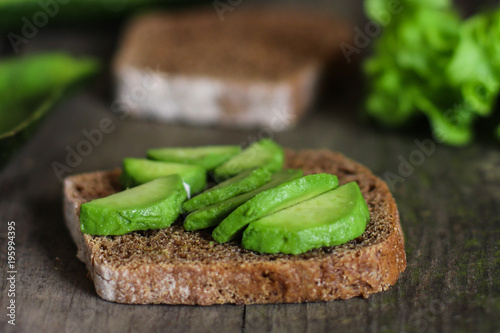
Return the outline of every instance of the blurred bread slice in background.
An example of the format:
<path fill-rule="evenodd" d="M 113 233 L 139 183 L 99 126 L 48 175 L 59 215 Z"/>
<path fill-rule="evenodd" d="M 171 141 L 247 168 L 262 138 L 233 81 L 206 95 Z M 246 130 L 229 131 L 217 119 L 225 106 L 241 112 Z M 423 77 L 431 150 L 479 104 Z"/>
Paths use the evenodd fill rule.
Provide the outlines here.
<path fill-rule="evenodd" d="M 278 131 L 294 125 L 313 102 L 318 83 L 324 70 L 343 56 L 339 44 L 353 39 L 348 25 L 327 15 L 299 12 L 235 10 L 222 21 L 214 10 L 203 9 L 193 11 L 173 12 L 154 12 L 142 15 L 132 20 L 126 29 L 114 60 L 113 69 L 116 82 L 116 99 L 114 107 L 138 117 L 200 125 L 221 125 L 235 127 L 263 127 Z"/>

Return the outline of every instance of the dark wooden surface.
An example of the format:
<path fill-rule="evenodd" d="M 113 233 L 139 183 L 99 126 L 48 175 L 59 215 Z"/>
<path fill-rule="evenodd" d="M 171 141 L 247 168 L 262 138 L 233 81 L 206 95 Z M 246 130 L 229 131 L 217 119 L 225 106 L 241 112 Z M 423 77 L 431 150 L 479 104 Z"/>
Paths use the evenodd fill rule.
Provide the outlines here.
<path fill-rule="evenodd" d="M 104 135 L 103 140 L 71 173 L 115 168 L 125 156 L 142 156 L 148 147 L 209 144 L 237 144 L 253 141 L 260 131 L 189 127 L 178 125 L 158 124 L 130 119 L 121 120 L 109 111 L 112 100 L 99 93 L 108 84 L 104 76 L 93 88 L 78 94 L 54 110 L 32 140 L 0 174 L 0 265 L 2 273 L 1 289 L 0 332 L 292 332 L 499 332 L 500 294 L 500 149 L 492 144 L 482 143 L 459 149 L 435 144 L 435 150 L 410 172 L 401 174 L 398 170 L 402 160 L 418 156 L 415 140 L 430 139 L 428 132 L 386 132 L 362 121 L 356 116 L 357 102 L 362 96 L 359 80 L 348 83 L 345 91 L 324 98 L 294 130 L 270 134 L 282 145 L 293 148 L 327 148 L 341 152 L 367 166 L 382 178 L 389 172 L 404 177 L 392 189 L 399 207 L 405 237 L 408 266 L 395 286 L 368 299 L 354 299 L 324 303 L 238 306 L 234 305 L 214 306 L 122 305 L 103 301 L 98 297 L 82 263 L 75 257 L 76 249 L 63 223 L 61 185 L 50 164 L 55 161 L 64 163 L 67 146 L 74 148 L 84 138 L 82 131 L 97 128 L 101 119 L 110 118 L 116 128 L 112 133 Z M 96 34 L 82 33 L 78 43 L 66 31 L 43 32 L 25 48 L 26 52 L 64 47 L 79 53 L 97 54 L 106 59 L 112 50 L 115 32 Z M 6 237 L 8 221 L 16 221 L 16 327 L 7 324 Z"/>

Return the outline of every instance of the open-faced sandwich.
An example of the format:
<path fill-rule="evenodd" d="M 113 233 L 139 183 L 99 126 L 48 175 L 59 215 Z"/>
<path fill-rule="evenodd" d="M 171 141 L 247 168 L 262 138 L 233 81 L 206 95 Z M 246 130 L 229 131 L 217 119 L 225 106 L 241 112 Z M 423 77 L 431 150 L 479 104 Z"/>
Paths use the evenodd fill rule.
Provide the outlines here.
<path fill-rule="evenodd" d="M 121 170 L 90 173 L 68 177 L 64 184 L 65 217 L 67 225 L 78 248 L 78 256 L 87 266 L 99 296 L 107 300 L 123 303 L 210 304 L 235 303 L 239 304 L 323 301 L 369 295 L 386 289 L 395 282 L 406 266 L 403 235 L 395 202 L 386 184 L 367 169 L 340 154 L 326 150 L 286 151 L 272 140 L 265 139 L 255 142 L 242 150 L 239 146 L 216 146 L 150 149 L 146 159 L 126 158 Z"/>

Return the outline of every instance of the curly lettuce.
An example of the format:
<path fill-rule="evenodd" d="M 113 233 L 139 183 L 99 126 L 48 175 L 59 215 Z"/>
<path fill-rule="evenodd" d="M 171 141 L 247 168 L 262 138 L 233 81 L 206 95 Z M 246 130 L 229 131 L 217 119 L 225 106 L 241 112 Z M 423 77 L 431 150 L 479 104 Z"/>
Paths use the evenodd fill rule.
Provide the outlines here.
<path fill-rule="evenodd" d="M 462 19 L 449 0 L 400 0 L 402 10 L 392 16 L 387 25 L 387 13 L 394 0 L 365 0 L 365 9 L 369 18 L 385 28 L 375 42 L 373 55 L 364 62 L 364 70 L 369 80 L 370 90 L 366 103 L 367 112 L 383 124 L 390 126 L 398 126 L 409 123 L 416 117 L 423 114 L 428 118 L 436 140 L 452 145 L 464 145 L 472 141 L 475 121 L 480 117 L 490 117 L 495 107 L 495 103 L 500 92 L 500 8 L 488 13 L 478 14 L 466 20 Z M 496 131 L 496 135 L 500 140 L 500 125 Z"/>

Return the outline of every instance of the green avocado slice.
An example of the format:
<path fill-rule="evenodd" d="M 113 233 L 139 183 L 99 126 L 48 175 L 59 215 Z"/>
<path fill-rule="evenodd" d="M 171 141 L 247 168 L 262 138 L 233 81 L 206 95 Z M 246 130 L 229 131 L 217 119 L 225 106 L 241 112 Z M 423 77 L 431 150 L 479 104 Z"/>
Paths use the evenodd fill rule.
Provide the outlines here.
<path fill-rule="evenodd" d="M 123 186 L 126 188 L 146 183 L 157 178 L 163 177 L 174 174 L 179 174 L 182 179 L 190 188 L 190 193 L 196 193 L 202 191 L 206 185 L 206 172 L 204 168 L 200 166 L 194 165 L 156 161 L 134 158 L 126 158 L 123 162 L 123 171 L 120 180 Z"/>
<path fill-rule="evenodd" d="M 247 249 L 265 253 L 299 254 L 315 248 L 326 246 L 333 246 L 343 244 L 358 237 L 363 234 L 370 219 L 368 207 L 356 182 L 352 182 L 298 204 L 261 218 L 249 224 L 242 237 L 242 246 Z"/>
<path fill-rule="evenodd" d="M 181 204 L 187 197 L 181 178 L 176 174 L 151 181 L 140 186 L 82 204 L 80 213 L 81 231 L 88 234 L 97 235 L 122 235 L 133 231 L 164 228 L 170 226 L 177 218 L 181 212 Z"/>
<path fill-rule="evenodd" d="M 240 233 L 249 223 L 267 215 L 281 210 L 312 198 L 338 187 L 338 178 L 334 175 L 324 173 L 305 176 L 282 184 L 269 190 L 260 193 L 237 208 L 214 229 L 212 235 L 217 242 L 222 243 L 235 239 Z"/>
<path fill-rule="evenodd" d="M 189 231 L 212 227 L 217 225 L 232 212 L 238 207 L 258 194 L 284 183 L 300 177 L 303 175 L 302 170 L 292 169 L 284 169 L 273 174 L 270 181 L 264 185 L 250 192 L 248 192 L 203 208 L 190 213 L 185 219 L 184 224 L 185 229 Z"/>
<path fill-rule="evenodd" d="M 241 173 L 246 170 L 261 167 L 265 168 L 272 172 L 278 171 L 283 168 L 284 160 L 284 151 L 282 147 L 270 139 L 262 139 L 262 140 L 255 142 L 223 164 L 217 167 L 214 171 L 214 175 L 216 179 L 226 179 Z"/>
<path fill-rule="evenodd" d="M 151 149 L 147 151 L 147 155 L 150 159 L 168 162 L 173 162 L 198 165 L 203 167 L 207 170 L 212 170 L 240 152 L 241 148 L 235 145 L 224 145 L 222 146 L 182 147 L 176 148 L 165 148 Z"/>
<path fill-rule="evenodd" d="M 206 207 L 231 198 L 241 194 L 249 192 L 258 188 L 271 180 L 271 173 L 266 169 L 259 168 L 252 170 L 248 170 L 213 187 L 187 201 L 183 205 L 184 212 L 189 212 Z"/>

